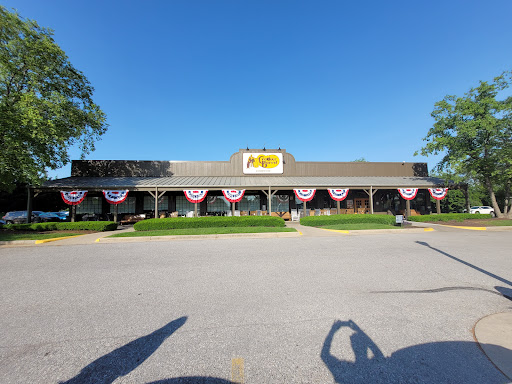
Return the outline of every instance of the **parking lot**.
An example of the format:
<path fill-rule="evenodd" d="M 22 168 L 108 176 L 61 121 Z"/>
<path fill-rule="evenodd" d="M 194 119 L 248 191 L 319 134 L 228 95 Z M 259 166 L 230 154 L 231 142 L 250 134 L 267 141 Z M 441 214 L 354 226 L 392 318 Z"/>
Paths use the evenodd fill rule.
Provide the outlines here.
<path fill-rule="evenodd" d="M 337 383 L 399 382 L 502 383 L 509 382 L 485 356 L 474 340 L 473 327 L 479 319 L 493 313 L 510 311 L 512 293 L 511 232 L 495 232 L 456 230 L 355 236 L 304 236 L 296 238 L 187 240 L 173 242 L 99 243 L 63 246 L 47 244 L 40 247 L 0 248 L 0 383 L 44 382 L 93 383 L 242 383 Z"/>

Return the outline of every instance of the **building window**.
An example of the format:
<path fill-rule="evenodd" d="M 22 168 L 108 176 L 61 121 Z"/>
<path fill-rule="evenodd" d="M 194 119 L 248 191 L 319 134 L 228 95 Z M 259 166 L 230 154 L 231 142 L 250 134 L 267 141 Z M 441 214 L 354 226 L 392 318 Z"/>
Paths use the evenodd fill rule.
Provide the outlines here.
<path fill-rule="evenodd" d="M 230 210 L 231 208 L 231 203 L 226 200 L 224 196 L 208 196 L 207 199 L 207 212 L 225 212 Z"/>
<path fill-rule="evenodd" d="M 117 205 L 117 210 L 118 214 L 127 213 L 134 214 L 135 212 L 136 197 L 127 197 L 125 201 Z M 113 213 L 115 208 L 114 207 L 111 203 L 110 208 L 110 212 Z"/>
<path fill-rule="evenodd" d="M 143 206 L 143 210 L 146 211 L 154 211 L 155 205 L 154 198 L 151 196 L 145 195 L 144 197 Z M 159 201 L 158 202 L 158 211 L 168 211 L 168 196 L 163 195 L 165 196 L 160 197 Z"/>
<path fill-rule="evenodd" d="M 274 195 L 272 198 L 272 208 L 271 206 L 272 212 L 289 212 L 290 198 L 288 195 Z"/>
<path fill-rule="evenodd" d="M 84 201 L 80 204 L 76 206 L 76 213 L 79 214 L 84 214 L 88 213 L 95 214 L 101 214 L 102 212 L 102 198 L 100 197 L 85 197 Z"/>
<path fill-rule="evenodd" d="M 185 196 L 181 196 L 176 196 L 176 212 L 177 210 L 179 215 L 186 215 L 187 212 L 196 210 L 195 209 L 195 203 L 191 203 L 187 200 Z M 197 208 L 199 213 L 199 203 Z"/>
<path fill-rule="evenodd" d="M 260 196 L 258 195 L 251 195 L 245 196 L 242 199 L 239 203 L 239 210 L 242 211 L 253 211 L 260 210 Z"/>

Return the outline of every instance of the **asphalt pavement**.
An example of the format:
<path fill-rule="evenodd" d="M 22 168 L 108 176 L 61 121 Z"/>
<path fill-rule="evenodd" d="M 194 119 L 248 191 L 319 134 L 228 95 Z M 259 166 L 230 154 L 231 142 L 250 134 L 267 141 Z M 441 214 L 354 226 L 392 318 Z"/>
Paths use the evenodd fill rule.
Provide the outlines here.
<path fill-rule="evenodd" d="M 512 306 L 512 268 L 509 251 L 512 244 L 510 232 L 463 231 L 404 232 L 398 235 L 381 234 L 354 236 L 332 232 L 321 236 L 305 230 L 302 236 L 291 238 L 249 238 L 129 243 L 76 242 L 63 245 L 63 240 L 37 246 L 0 248 L 0 383 L 55 382 L 78 383 L 283 383 L 380 382 L 429 383 L 509 383 L 510 333 Z"/>

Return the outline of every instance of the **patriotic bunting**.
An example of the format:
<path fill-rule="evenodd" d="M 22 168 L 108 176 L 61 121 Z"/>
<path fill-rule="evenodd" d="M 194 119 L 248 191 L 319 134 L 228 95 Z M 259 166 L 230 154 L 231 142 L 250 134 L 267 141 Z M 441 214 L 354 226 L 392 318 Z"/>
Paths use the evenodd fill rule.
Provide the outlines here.
<path fill-rule="evenodd" d="M 84 199 L 88 191 L 69 191 L 71 192 L 65 191 L 61 191 L 61 196 L 64 202 L 69 205 L 77 205 L 81 203 Z"/>
<path fill-rule="evenodd" d="M 103 190 L 103 193 L 105 198 L 109 204 L 119 204 L 125 201 L 128 195 L 129 190 Z"/>
<path fill-rule="evenodd" d="M 432 197 L 433 198 L 437 200 L 441 200 L 445 198 L 447 194 L 448 190 L 448 188 L 428 188 L 429 192 Z"/>
<path fill-rule="evenodd" d="M 411 200 L 415 198 L 417 194 L 418 190 L 418 188 L 398 188 L 398 190 L 401 196 L 406 200 Z"/>
<path fill-rule="evenodd" d="M 185 197 L 186 197 L 189 202 L 194 203 L 198 203 L 202 202 L 205 198 L 207 194 L 208 190 L 184 190 Z"/>
<path fill-rule="evenodd" d="M 316 190 L 317 189 L 294 189 L 294 192 L 298 199 L 304 202 L 306 202 L 312 200 L 315 194 Z"/>
<path fill-rule="evenodd" d="M 343 201 L 348 195 L 349 189 L 328 189 L 329 194 L 333 200 L 338 201 Z"/>
<path fill-rule="evenodd" d="M 222 192 L 224 196 L 229 202 L 234 203 L 241 201 L 244 195 L 245 191 L 246 190 L 222 190 Z"/>

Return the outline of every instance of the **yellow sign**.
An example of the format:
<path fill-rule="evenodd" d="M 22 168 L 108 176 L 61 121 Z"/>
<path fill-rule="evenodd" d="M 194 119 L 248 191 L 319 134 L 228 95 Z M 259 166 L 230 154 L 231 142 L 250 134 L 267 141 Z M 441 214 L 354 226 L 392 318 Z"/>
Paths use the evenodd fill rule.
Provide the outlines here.
<path fill-rule="evenodd" d="M 252 166 L 255 168 L 261 167 L 264 168 L 273 168 L 277 167 L 280 163 L 280 161 L 278 157 L 274 155 L 259 155 L 256 159 L 252 156 L 249 157 L 248 162 L 252 162 Z"/>

